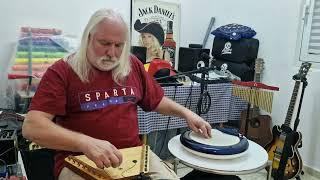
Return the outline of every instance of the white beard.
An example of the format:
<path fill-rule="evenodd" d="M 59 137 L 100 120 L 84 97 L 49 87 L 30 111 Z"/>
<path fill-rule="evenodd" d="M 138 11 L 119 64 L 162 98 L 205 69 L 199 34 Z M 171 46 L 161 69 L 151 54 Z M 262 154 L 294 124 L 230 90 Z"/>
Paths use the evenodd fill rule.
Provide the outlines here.
<path fill-rule="evenodd" d="M 114 57 L 115 58 L 111 58 L 104 56 L 102 57 L 100 57 L 96 59 L 97 68 L 96 66 L 96 68 L 102 71 L 109 71 L 113 69 L 119 65 L 120 63 L 119 59 L 118 59 Z"/>

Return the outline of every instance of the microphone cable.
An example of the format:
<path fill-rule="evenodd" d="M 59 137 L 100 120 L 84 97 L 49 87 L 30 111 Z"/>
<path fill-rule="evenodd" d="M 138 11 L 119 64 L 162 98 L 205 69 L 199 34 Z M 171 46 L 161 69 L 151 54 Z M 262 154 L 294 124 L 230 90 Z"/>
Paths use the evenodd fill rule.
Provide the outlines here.
<path fill-rule="evenodd" d="M 171 120 L 171 116 L 169 116 L 168 119 L 165 131 L 165 135 L 163 140 L 162 143 L 161 148 L 159 152 L 159 155 L 160 157 L 164 146 L 164 142 L 166 141 L 168 131 L 170 120 Z M 173 102 L 174 100 L 175 102 L 176 95 L 178 84 L 176 84 L 174 90 Z"/>
<path fill-rule="evenodd" d="M 201 114 L 207 114 L 209 112 L 211 105 L 211 97 L 207 89 L 208 85 L 208 80 L 206 80 L 205 75 L 206 74 L 202 74 L 200 86 L 201 90 L 201 92 L 197 105 L 197 113 L 200 117 Z"/>

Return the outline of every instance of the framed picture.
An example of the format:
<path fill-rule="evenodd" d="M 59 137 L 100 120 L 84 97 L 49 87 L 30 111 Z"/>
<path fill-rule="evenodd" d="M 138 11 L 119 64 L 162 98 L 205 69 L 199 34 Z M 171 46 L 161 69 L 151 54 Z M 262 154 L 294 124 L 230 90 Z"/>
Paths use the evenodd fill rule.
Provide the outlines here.
<path fill-rule="evenodd" d="M 178 56 L 177 51 L 179 48 L 180 20 L 180 4 L 176 3 L 169 2 L 165 2 L 160 0 L 131 0 L 131 42 L 133 46 L 141 46 L 146 48 L 146 63 L 148 63 L 155 59 L 161 59 L 169 61 L 173 67 L 177 67 L 177 63 L 176 60 Z"/>

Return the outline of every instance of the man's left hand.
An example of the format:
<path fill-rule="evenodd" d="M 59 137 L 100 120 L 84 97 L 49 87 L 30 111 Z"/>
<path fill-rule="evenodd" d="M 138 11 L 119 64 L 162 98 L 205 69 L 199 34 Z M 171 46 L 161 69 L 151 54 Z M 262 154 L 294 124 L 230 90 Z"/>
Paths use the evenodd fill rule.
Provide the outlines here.
<path fill-rule="evenodd" d="M 211 125 L 199 116 L 197 114 L 193 113 L 191 115 L 186 118 L 188 125 L 194 132 L 198 133 L 207 138 L 211 137 Z"/>

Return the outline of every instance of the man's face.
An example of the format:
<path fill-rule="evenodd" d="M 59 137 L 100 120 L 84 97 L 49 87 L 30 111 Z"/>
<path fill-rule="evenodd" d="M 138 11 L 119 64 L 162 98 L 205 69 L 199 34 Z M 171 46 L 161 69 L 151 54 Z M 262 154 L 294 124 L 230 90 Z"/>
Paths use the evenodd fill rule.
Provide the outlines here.
<path fill-rule="evenodd" d="M 120 63 L 119 59 L 122 53 L 123 48 L 126 40 L 126 29 L 125 25 L 118 20 L 109 19 L 105 19 L 100 22 L 96 26 L 95 30 L 89 36 L 87 55 L 89 62 L 92 66 L 101 71 L 109 71 L 115 68 Z"/>

